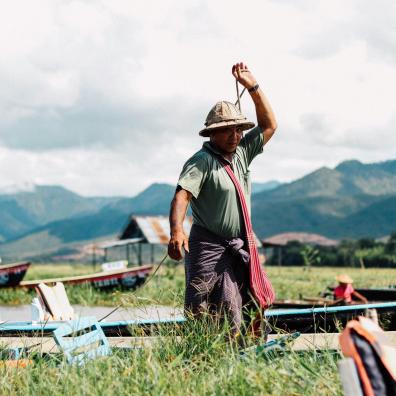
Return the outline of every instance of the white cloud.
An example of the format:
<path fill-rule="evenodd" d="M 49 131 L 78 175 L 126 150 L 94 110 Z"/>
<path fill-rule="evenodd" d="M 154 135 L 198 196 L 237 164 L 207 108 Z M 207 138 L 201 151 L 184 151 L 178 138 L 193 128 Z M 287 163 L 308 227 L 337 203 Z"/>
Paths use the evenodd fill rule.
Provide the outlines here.
<path fill-rule="evenodd" d="M 279 131 L 253 166 L 253 178 L 257 180 L 281 179 L 290 180 L 323 165 L 332 165 L 347 158 L 356 158 L 366 162 L 394 158 L 395 80 L 396 6 L 392 0 L 384 0 L 374 3 L 360 0 L 342 1 L 253 1 L 247 6 L 235 1 L 205 1 L 179 2 L 175 0 L 135 2 L 124 0 L 83 1 L 39 0 L 32 2 L 17 0 L 3 5 L 0 17 L 0 50 L 5 60 L 0 65 L 0 161 L 10 172 L 0 178 L 0 186 L 28 181 L 61 184 L 85 194 L 133 194 L 154 181 L 174 182 L 185 159 L 201 146 L 201 141 L 197 134 L 211 106 L 219 99 L 235 99 L 235 88 L 230 69 L 234 61 L 245 60 L 254 72 L 273 105 L 279 124 Z M 256 116 L 247 94 L 243 101 L 243 109 L 251 119 Z"/>

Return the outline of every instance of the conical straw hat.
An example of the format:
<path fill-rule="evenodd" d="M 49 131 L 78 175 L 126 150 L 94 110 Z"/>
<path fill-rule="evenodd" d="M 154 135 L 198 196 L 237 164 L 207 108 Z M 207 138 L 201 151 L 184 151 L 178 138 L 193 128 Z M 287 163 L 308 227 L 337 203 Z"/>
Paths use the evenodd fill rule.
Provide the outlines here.
<path fill-rule="evenodd" d="M 255 124 L 247 119 L 233 103 L 225 101 L 220 101 L 215 104 L 210 111 L 206 119 L 205 124 L 206 128 L 205 128 L 199 132 L 199 136 L 208 137 L 215 129 L 224 127 L 237 125 L 243 127 L 244 131 L 245 130 L 253 128 Z"/>
<path fill-rule="evenodd" d="M 345 274 L 341 274 L 335 277 L 335 278 L 338 282 L 346 284 L 352 284 L 353 282 L 353 280 L 349 275 Z"/>

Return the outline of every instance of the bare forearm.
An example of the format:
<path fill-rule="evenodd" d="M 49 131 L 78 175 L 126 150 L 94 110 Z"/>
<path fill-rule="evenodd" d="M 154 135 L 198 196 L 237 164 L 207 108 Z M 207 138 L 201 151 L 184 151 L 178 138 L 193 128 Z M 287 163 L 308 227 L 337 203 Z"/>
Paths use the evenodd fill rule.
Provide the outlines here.
<path fill-rule="evenodd" d="M 187 210 L 189 202 L 191 198 L 191 194 L 184 190 L 180 190 L 176 192 L 171 204 L 170 214 L 169 218 L 171 235 L 179 232 L 183 232 L 183 223 Z"/>
<path fill-rule="evenodd" d="M 263 91 L 262 91 L 260 87 L 257 91 L 250 93 L 250 94 L 255 105 L 258 125 L 264 130 L 271 130 L 275 131 L 277 127 L 277 124 L 275 116 L 270 104 Z"/>
<path fill-rule="evenodd" d="M 185 190 L 181 189 L 176 192 L 171 204 L 170 217 L 169 215 L 170 225 L 170 240 L 168 246 L 168 253 L 171 258 L 175 260 L 180 260 L 183 255 L 182 250 L 183 246 L 188 253 L 188 239 L 184 232 L 183 227 L 183 223 L 186 213 L 189 202 L 191 200 L 192 194 Z"/>

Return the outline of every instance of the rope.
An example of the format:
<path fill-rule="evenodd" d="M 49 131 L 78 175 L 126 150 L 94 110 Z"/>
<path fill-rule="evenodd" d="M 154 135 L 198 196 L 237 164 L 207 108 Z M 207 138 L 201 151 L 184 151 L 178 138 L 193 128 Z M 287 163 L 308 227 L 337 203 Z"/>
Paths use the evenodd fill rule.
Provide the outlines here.
<path fill-rule="evenodd" d="M 151 281 L 158 271 L 161 266 L 165 261 L 168 257 L 168 253 L 165 254 L 165 255 L 157 266 L 153 273 L 152 273 L 142 287 L 140 287 L 140 290 L 145 287 L 146 287 L 149 282 Z M 97 321 L 100 322 L 102 321 L 111 315 L 124 305 L 122 304 L 120 304 L 107 314 L 99 320 Z M 132 293 L 136 293 L 136 289 L 135 291 Z"/>
<path fill-rule="evenodd" d="M 237 79 L 236 81 L 236 85 L 237 97 L 237 101 L 235 103 L 236 106 L 238 104 L 239 109 L 241 112 L 241 108 L 240 99 L 246 90 L 245 86 L 240 95 L 239 94 L 239 85 Z"/>

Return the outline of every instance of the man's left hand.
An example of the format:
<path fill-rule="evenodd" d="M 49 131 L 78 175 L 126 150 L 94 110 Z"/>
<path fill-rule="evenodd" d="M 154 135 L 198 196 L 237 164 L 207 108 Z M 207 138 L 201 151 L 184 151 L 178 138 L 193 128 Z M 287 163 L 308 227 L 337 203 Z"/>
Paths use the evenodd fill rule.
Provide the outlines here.
<path fill-rule="evenodd" d="M 249 89 L 253 87 L 257 84 L 257 81 L 253 75 L 249 70 L 247 66 L 247 65 L 242 62 L 239 63 L 235 64 L 234 64 L 232 68 L 232 73 L 236 80 L 247 89 Z"/>

